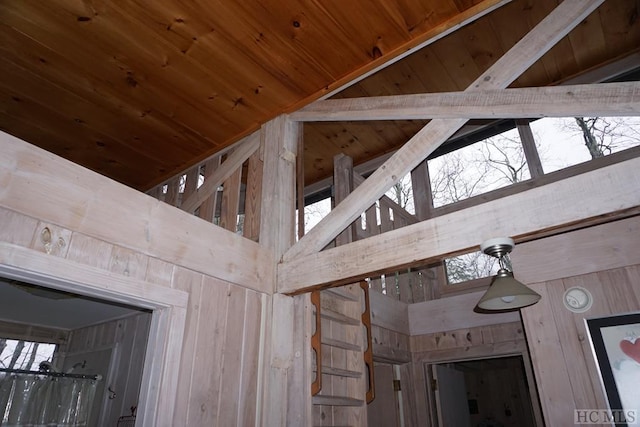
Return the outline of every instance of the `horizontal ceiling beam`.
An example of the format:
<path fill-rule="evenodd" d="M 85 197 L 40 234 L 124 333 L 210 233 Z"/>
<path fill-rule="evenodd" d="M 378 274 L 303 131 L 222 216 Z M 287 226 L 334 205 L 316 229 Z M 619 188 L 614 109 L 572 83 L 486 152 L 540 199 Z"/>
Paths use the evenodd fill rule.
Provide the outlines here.
<path fill-rule="evenodd" d="M 309 290 L 323 285 L 360 279 L 374 273 L 393 271 L 399 267 L 424 264 L 444 257 L 479 249 L 478 245 L 488 238 L 508 236 L 521 241 L 546 232 L 617 212 L 640 208 L 640 157 L 629 160 L 466 209 L 448 214 L 352 243 L 283 262 L 278 267 L 278 291 L 290 294 Z"/>
<path fill-rule="evenodd" d="M 287 261 L 319 251 L 328 244 L 366 209 L 373 205 L 390 187 L 413 169 L 467 122 L 465 118 L 432 120 L 412 138 L 360 186 L 350 194 L 323 219 L 284 254 L 283 259 Z M 547 52 L 605 0 L 565 0 L 545 18 L 468 87 L 467 92 L 504 89 Z"/>
<path fill-rule="evenodd" d="M 388 120 L 414 120 L 438 118 L 494 119 L 593 116 L 629 116 L 640 115 L 640 82 L 624 82 L 603 84 L 510 89 L 467 92 L 436 93 L 345 99 L 333 99 L 316 102 L 289 116 L 293 120 L 310 122 L 319 121 L 365 121 Z"/>

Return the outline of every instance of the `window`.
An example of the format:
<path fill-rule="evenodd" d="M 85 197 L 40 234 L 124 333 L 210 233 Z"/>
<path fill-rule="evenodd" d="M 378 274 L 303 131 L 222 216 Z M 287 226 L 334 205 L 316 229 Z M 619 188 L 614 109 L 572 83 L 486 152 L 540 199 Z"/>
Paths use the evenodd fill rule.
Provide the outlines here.
<path fill-rule="evenodd" d="M 512 129 L 506 132 L 443 155 L 428 161 L 429 172 L 433 197 L 433 207 L 438 207 L 453 203 L 493 190 L 513 184 L 530 178 L 529 172 L 519 135 L 517 129 Z"/>
<path fill-rule="evenodd" d="M 488 277 L 496 274 L 499 268 L 499 266 L 496 258 L 490 257 L 478 251 L 461 255 L 454 257 L 444 259 L 447 281 L 450 286 L 456 284 L 471 280 Z"/>
<path fill-rule="evenodd" d="M 0 368 L 30 370 L 38 370 L 41 362 L 45 361 L 52 362 L 56 348 L 55 344 L 0 338 Z"/>
<path fill-rule="evenodd" d="M 544 172 L 548 173 L 604 156 L 629 148 L 640 145 L 640 117 L 587 117 L 583 118 L 546 118 L 531 122 L 530 126 L 540 147 L 540 157 Z"/>

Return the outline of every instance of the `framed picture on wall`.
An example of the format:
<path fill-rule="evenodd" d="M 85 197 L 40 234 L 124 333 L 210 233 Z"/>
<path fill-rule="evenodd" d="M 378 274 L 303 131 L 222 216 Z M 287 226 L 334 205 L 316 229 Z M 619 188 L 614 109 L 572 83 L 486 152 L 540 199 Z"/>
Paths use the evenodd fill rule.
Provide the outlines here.
<path fill-rule="evenodd" d="M 611 410 L 634 411 L 640 411 L 640 313 L 636 313 L 602 318 L 588 319 L 587 323 L 593 347 L 608 400 Z"/>

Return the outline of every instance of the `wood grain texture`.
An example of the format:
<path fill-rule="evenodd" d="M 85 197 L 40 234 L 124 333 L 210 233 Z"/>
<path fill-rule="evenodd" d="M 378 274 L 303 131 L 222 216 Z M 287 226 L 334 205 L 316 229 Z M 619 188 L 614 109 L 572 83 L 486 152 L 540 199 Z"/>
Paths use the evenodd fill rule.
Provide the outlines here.
<path fill-rule="evenodd" d="M 117 241 L 119 245 L 133 250 L 196 270 L 202 270 L 213 276 L 259 290 L 265 290 L 264 286 L 268 286 L 264 279 L 272 276 L 273 267 L 271 253 L 256 243 L 208 224 L 195 217 L 114 182 L 3 133 L 0 139 L 1 149 L 4 154 L 0 160 L 0 179 L 4 184 L 0 192 L 0 204 L 12 210 L 32 216 L 82 234 L 78 239 L 92 238 L 104 241 Z M 109 254 L 99 253 L 91 262 L 108 262 Z M 72 243 L 70 249 L 82 257 L 81 243 Z M 218 242 L 225 250 L 212 252 L 210 245 L 214 241 Z M 107 246 L 99 251 L 109 250 Z"/>
<path fill-rule="evenodd" d="M 409 305 L 408 311 L 410 330 L 410 335 L 419 335 L 442 331 L 448 331 L 458 329 L 513 322 L 519 319 L 519 312 L 498 313 L 489 315 L 474 312 L 474 308 L 484 292 L 476 292 Z"/>
<path fill-rule="evenodd" d="M 288 260 L 319 251 L 366 209 L 370 206 L 396 182 L 412 170 L 465 123 L 465 119 L 435 119 L 422 129 L 376 171 L 355 191 L 337 206 L 291 248 L 286 253 L 284 259 Z M 565 0 L 557 8 L 486 71 L 479 76 L 467 89 L 472 92 L 487 89 L 504 89 L 532 64 L 541 57 L 574 27 L 580 23 L 586 16 L 601 4 L 603 0 L 582 1 L 572 0 Z"/>
<path fill-rule="evenodd" d="M 301 257 L 278 265 L 279 289 L 283 292 L 295 292 L 317 285 L 363 277 L 382 270 L 395 271 L 401 266 L 422 264 L 429 259 L 436 260 L 446 256 L 471 250 L 486 239 L 496 235 L 509 236 L 522 240 L 544 230 L 550 230 L 590 218 L 604 217 L 617 211 L 636 208 L 640 201 L 640 184 L 638 174 L 634 172 L 640 167 L 640 158 L 623 162 L 490 202 L 438 217 L 344 246 L 325 250 L 317 254 Z M 315 271 L 314 275 L 305 274 L 310 270 Z M 513 212 L 523 212 L 519 216 Z"/>
<path fill-rule="evenodd" d="M 628 236 L 640 236 L 640 219 L 638 216 L 585 229 L 579 232 L 563 234 L 517 245 L 512 258 L 515 272 L 520 280 L 526 283 L 535 283 L 541 281 L 546 281 L 633 265 L 640 264 L 640 254 L 637 249 L 638 245 L 637 241 Z M 566 262 L 566 259 L 557 257 L 557 253 L 570 253 L 582 262 Z M 545 265 L 542 270 L 535 267 L 541 265 Z M 550 247 L 554 247 L 553 251 L 549 251 Z"/>
<path fill-rule="evenodd" d="M 293 5 L 286 1 L 276 0 L 267 3 L 221 4 L 213 11 L 203 2 L 184 3 L 167 0 L 150 6 L 136 3 L 87 5 L 76 2 L 5 4 L 0 10 L 3 17 L 3 63 L 23 70 L 2 81 L 4 102 L 13 106 L 2 110 L 3 127 L 87 166 L 144 191 L 258 129 L 262 123 L 301 103 L 306 103 L 403 53 L 503 4 L 506 0 L 486 0 L 462 5 L 450 0 L 440 4 L 437 11 L 419 6 L 409 9 L 377 0 L 364 6 L 357 2 L 347 5 L 337 1 Z M 31 115 L 38 123 L 36 132 L 16 123 L 16 117 L 29 117 L 31 111 L 40 113 Z M 28 79 L 39 80 L 40 89 L 25 83 Z M 334 55 L 326 55 L 326 46 L 333 46 Z M 135 159 L 143 160 L 144 168 L 135 167 Z M 60 100 L 61 109 L 49 107 Z"/>

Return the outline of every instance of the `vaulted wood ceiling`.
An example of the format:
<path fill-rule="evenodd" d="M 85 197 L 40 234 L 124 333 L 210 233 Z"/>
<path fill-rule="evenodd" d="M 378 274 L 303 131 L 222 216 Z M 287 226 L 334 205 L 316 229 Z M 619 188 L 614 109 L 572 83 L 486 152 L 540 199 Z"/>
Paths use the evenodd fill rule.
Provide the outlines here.
<path fill-rule="evenodd" d="M 0 129 L 142 191 L 226 147 L 280 113 L 292 111 L 328 93 L 361 74 L 481 12 L 503 4 L 498 0 L 321 0 L 205 1 L 159 0 L 155 2 L 86 0 L 24 0 L 0 2 Z M 462 90 L 558 4 L 558 0 L 514 0 L 336 95 L 348 97 Z M 640 44 L 640 0 L 609 0 L 513 84 L 519 87 L 555 84 L 638 51 Z M 342 151 L 352 156 L 357 164 L 396 149 L 425 124 L 419 121 L 372 123 L 318 123 L 305 125 L 305 180 L 307 184 L 330 175 L 333 156 Z"/>

